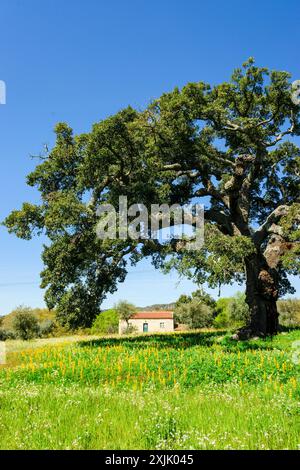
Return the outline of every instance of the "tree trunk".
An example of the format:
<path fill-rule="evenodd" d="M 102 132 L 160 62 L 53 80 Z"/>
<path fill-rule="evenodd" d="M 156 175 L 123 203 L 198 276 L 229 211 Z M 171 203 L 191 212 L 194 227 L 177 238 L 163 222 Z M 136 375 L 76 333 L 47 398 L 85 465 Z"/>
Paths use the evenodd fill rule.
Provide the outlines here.
<path fill-rule="evenodd" d="M 250 310 L 250 318 L 249 325 L 240 331 L 240 337 L 258 336 L 263 337 L 276 334 L 278 331 L 278 315 L 276 302 L 278 298 L 278 275 L 277 270 L 268 265 L 265 257 L 259 254 L 255 254 L 246 260 L 246 301 Z"/>

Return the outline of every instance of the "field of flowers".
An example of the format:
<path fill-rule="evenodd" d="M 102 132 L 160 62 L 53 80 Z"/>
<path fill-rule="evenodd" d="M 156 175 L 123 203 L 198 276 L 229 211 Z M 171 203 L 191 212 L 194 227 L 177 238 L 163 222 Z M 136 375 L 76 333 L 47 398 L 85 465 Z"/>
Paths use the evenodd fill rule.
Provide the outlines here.
<path fill-rule="evenodd" d="M 8 352 L 8 363 L 0 369 L 0 437 L 0 448 L 103 448 L 118 449 L 161 448 L 180 449 L 217 448 L 296 449 L 300 445 L 299 412 L 300 391 L 298 362 L 295 358 L 295 348 L 300 338 L 300 329 L 284 333 L 273 339 L 237 343 L 221 332 L 192 332 L 120 338 L 104 338 L 32 348 Z M 29 432 L 20 434 L 17 426 Z"/>

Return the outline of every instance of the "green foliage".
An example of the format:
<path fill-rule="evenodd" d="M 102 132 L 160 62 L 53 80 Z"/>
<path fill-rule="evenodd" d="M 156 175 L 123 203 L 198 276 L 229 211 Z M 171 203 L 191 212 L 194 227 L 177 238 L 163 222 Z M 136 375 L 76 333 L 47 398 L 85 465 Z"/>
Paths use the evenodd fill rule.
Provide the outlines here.
<path fill-rule="evenodd" d="M 175 323 L 180 324 L 184 324 L 191 328 L 203 328 L 212 326 L 214 310 L 215 306 L 215 300 L 208 294 L 202 289 L 198 289 L 190 295 L 181 295 L 177 301 L 175 305 L 174 312 L 174 317 Z"/>
<path fill-rule="evenodd" d="M 183 295 L 179 298 L 175 305 L 174 318 L 177 323 L 182 323 L 186 324 L 191 328 L 200 328 L 213 326 L 217 328 L 234 328 L 245 325 L 249 320 L 249 308 L 245 300 L 245 294 L 238 292 L 234 297 L 226 298 L 221 298 L 216 301 L 208 294 L 201 289 L 193 292 L 191 296 Z"/>
<path fill-rule="evenodd" d="M 242 236 L 235 236 L 229 237 L 221 233 L 217 227 L 207 222 L 205 226 L 205 244 L 201 249 L 193 251 L 188 251 L 182 250 L 165 262 L 163 268 L 165 272 L 175 269 L 185 276 L 196 281 L 199 284 L 208 283 L 209 287 L 216 288 L 223 284 L 228 284 L 233 280 L 238 283 L 245 282 L 245 277 L 244 260 L 246 256 L 250 256 L 255 250 L 253 243 L 249 238 Z"/>
<path fill-rule="evenodd" d="M 69 344 L 46 345 L 46 340 L 36 343 L 36 350 L 29 345 L 23 350 L 9 354 L 7 367 L 0 369 L 1 401 L 1 422 L 3 426 L 0 443 L 0 449 L 92 449 L 103 448 L 176 450 L 181 449 L 297 449 L 299 442 L 299 366 L 293 360 L 293 347 L 300 338 L 299 328 L 276 337 L 240 342 L 232 341 L 221 332 L 193 332 L 106 338 Z M 47 432 L 41 434 L 41 429 L 47 422 Z M 33 407 L 39 412 L 32 412 Z"/>
<path fill-rule="evenodd" d="M 33 316 L 32 311 L 29 307 L 20 306 L 16 311 L 13 321 L 13 328 L 16 336 L 23 340 L 27 340 L 35 338 L 39 336 L 39 325 L 38 321 L 34 315 Z"/>
<path fill-rule="evenodd" d="M 214 320 L 214 326 L 217 328 L 227 328 L 231 326 L 230 316 L 229 311 L 229 305 L 231 301 L 231 298 L 221 298 L 217 300 L 215 312 L 216 312 L 216 316 Z"/>
<path fill-rule="evenodd" d="M 8 338 L 7 337 L 5 330 L 1 329 L 0 330 L 0 341 L 4 341 Z"/>
<path fill-rule="evenodd" d="M 71 127 L 61 122 L 55 127 L 56 145 L 28 177 L 28 185 L 38 188 L 41 198 L 41 205 L 24 204 L 21 210 L 13 211 L 4 222 L 9 232 L 28 240 L 35 234 L 45 233 L 49 241 L 42 256 L 45 267 L 41 275 L 47 305 L 50 309 L 57 308 L 59 322 L 69 328 L 90 327 L 100 310 L 101 303 L 108 293 L 113 293 L 119 282 L 125 280 L 127 263 L 136 263 L 145 256 L 152 256 L 156 267 L 174 268 L 201 284 L 207 282 L 212 288 L 224 283 L 245 281 L 245 265 L 250 256 L 264 260 L 264 250 L 272 241 L 271 225 L 278 234 L 281 227 L 285 250 L 278 250 L 277 270 L 280 274 L 278 290 L 283 295 L 292 289 L 286 274 L 299 274 L 299 255 L 298 232 L 295 228 L 299 215 L 299 147 L 288 139 L 300 134 L 299 107 L 292 102 L 290 76 L 287 72 L 257 67 L 251 57 L 242 67 L 234 70 L 231 80 L 213 87 L 203 82 L 189 83 L 181 89 L 176 88 L 150 103 L 145 110 L 137 111 L 129 107 L 94 125 L 90 133 L 74 136 Z M 151 204 L 188 204 L 196 199 L 205 202 L 205 246 L 200 250 L 192 252 L 186 249 L 186 240 L 172 240 L 164 245 L 148 239 L 134 240 L 99 240 L 96 235 L 98 219 L 96 213 L 99 205 L 109 203 L 117 209 L 120 194 L 128 197 L 128 205 L 139 202 L 150 208 Z"/>
<path fill-rule="evenodd" d="M 177 388 L 173 389 L 163 388 L 154 391 L 150 388 L 141 390 L 130 388 L 125 391 L 108 385 L 104 387 L 89 384 L 37 383 L 18 383 L 18 395 L 13 384 L 4 382 L 1 386 L 1 420 L 3 427 L 0 444 L 0 450 L 46 450 L 69 450 L 122 449 L 144 449 L 158 453 L 162 450 L 172 451 L 176 455 L 180 449 L 187 458 L 187 449 L 206 450 L 297 450 L 299 439 L 299 419 L 297 398 L 289 395 L 288 387 L 275 390 L 270 386 L 251 384 L 244 386 L 242 392 L 239 384 L 229 383 L 225 385 L 209 384 L 187 389 Z M 41 429 L 46 422 L 48 431 L 41 439 Z M 39 412 L 31 412 L 29 420 L 27 415 L 34 406 Z M 13 406 L 14 414 L 10 413 Z"/>
<path fill-rule="evenodd" d="M 44 221 L 42 214 L 42 208 L 32 204 L 24 203 L 21 210 L 17 211 L 13 211 L 6 219 L 5 223 L 8 230 L 14 232 L 18 237 L 26 240 L 30 240 L 34 234 L 41 234 Z"/>
<path fill-rule="evenodd" d="M 125 335 L 130 335 L 136 333 L 138 330 L 136 326 L 132 324 L 128 324 L 122 331 L 122 334 Z"/>
<path fill-rule="evenodd" d="M 214 326 L 217 328 L 234 328 L 245 325 L 249 322 L 249 308 L 245 300 L 245 294 L 238 292 L 235 296 L 228 298 L 220 298 L 216 303 L 216 316 L 214 320 Z"/>
<path fill-rule="evenodd" d="M 119 320 L 119 316 L 116 310 L 114 309 L 111 309 L 104 311 L 99 314 L 94 321 L 91 329 L 91 333 L 94 334 L 110 334 L 117 333 L 118 331 Z"/>
<path fill-rule="evenodd" d="M 290 299 L 279 300 L 278 304 L 279 320 L 281 325 L 289 327 L 294 326 L 300 326 L 300 299 L 294 299 L 290 298 Z"/>
<path fill-rule="evenodd" d="M 39 336 L 42 337 L 49 337 L 54 335 L 56 328 L 56 322 L 50 319 L 46 319 L 39 324 Z"/>
<path fill-rule="evenodd" d="M 187 303 L 194 299 L 195 299 L 207 305 L 213 309 L 215 308 L 216 304 L 215 300 L 207 293 L 201 288 L 199 288 L 199 289 L 193 292 L 190 296 L 186 295 L 181 295 L 177 301 L 175 305 L 175 307 L 179 306 L 180 304 Z"/>
<path fill-rule="evenodd" d="M 132 304 L 124 300 L 120 300 L 114 307 L 114 309 L 121 320 L 124 320 L 127 324 L 129 327 L 128 322 L 129 320 L 136 311 L 136 307 Z"/>
<path fill-rule="evenodd" d="M 184 324 L 191 328 L 203 328 L 212 326 L 214 311 L 216 303 L 212 297 L 201 288 L 191 294 L 190 296 L 186 295 L 181 295 L 175 304 L 174 313 L 174 319 L 176 324 Z"/>
<path fill-rule="evenodd" d="M 299 338 L 299 329 L 273 339 L 238 342 L 232 340 L 222 332 L 185 332 L 165 334 L 158 334 L 127 337 L 104 337 L 99 339 L 66 346 L 46 347 L 35 350 L 29 349 L 25 355 L 18 355 L 18 362 L 24 366 L 13 371 L 11 380 L 25 380 L 26 382 L 49 383 L 60 381 L 66 383 L 84 383 L 97 385 L 105 382 L 118 388 L 131 388 L 136 382 L 141 387 L 151 386 L 156 388 L 173 387 L 177 384 L 187 389 L 198 384 L 213 383 L 220 384 L 239 381 L 243 384 L 250 383 L 267 384 L 270 377 L 279 384 L 289 384 L 293 387 L 294 379 L 299 377 L 298 363 L 292 361 L 292 346 Z"/>
<path fill-rule="evenodd" d="M 192 329 L 199 328 L 203 328 L 212 326 L 213 320 L 213 312 L 212 308 L 200 299 L 195 297 L 190 300 L 186 302 L 182 302 L 182 298 L 177 306 L 176 304 L 174 312 L 174 318 L 177 323 L 188 325 L 187 326 Z"/>
<path fill-rule="evenodd" d="M 86 328 L 91 326 L 93 320 L 99 312 L 99 310 L 90 295 L 82 285 L 78 284 L 71 287 L 70 291 L 64 293 L 57 308 L 57 319 L 60 324 L 67 329 L 74 331 L 80 327 Z M 51 294 L 49 290 L 45 296 L 50 303 L 49 296 Z M 81 308 L 84 304 L 85 308 Z"/>
<path fill-rule="evenodd" d="M 48 320 L 55 322 L 56 311 L 50 311 L 46 308 L 28 308 L 30 311 L 36 318 L 40 324 L 47 320 Z M 15 316 L 18 313 L 19 309 L 18 307 L 17 309 L 13 310 L 7 315 L 6 314 L 3 318 L 3 327 L 8 330 L 11 330 L 13 327 L 13 320 Z"/>

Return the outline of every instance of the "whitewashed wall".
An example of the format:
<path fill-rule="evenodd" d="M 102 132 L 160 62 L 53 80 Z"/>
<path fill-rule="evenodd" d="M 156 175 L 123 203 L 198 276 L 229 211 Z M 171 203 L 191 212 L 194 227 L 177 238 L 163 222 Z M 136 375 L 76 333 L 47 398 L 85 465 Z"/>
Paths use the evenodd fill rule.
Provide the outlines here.
<path fill-rule="evenodd" d="M 143 333 L 143 324 L 148 323 L 148 333 L 166 332 L 170 332 L 174 331 L 174 323 L 173 319 L 131 319 L 128 323 L 136 328 L 138 333 Z M 126 329 L 127 325 L 126 321 L 121 320 L 119 323 L 119 335 Z M 161 328 L 159 324 L 164 323 L 164 328 Z"/>

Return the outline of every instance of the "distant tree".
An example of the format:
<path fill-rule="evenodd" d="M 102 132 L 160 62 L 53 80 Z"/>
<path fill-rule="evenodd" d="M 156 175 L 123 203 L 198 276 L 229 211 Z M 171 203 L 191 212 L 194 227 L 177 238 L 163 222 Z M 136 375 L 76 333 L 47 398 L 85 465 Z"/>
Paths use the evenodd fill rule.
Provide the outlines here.
<path fill-rule="evenodd" d="M 201 300 L 195 297 L 191 299 L 186 302 L 181 302 L 176 305 L 174 312 L 174 318 L 177 323 L 187 325 L 191 329 L 208 327 L 212 326 L 213 320 L 213 312 L 212 308 Z"/>
<path fill-rule="evenodd" d="M 213 309 L 216 307 L 216 301 L 207 293 L 201 288 L 200 288 L 195 291 L 190 294 L 192 295 L 187 295 L 185 294 L 181 295 L 175 304 L 175 307 L 180 305 L 181 304 L 187 303 L 194 299 L 195 299 L 207 305 Z"/>
<path fill-rule="evenodd" d="M 137 333 L 138 329 L 136 325 L 129 324 L 122 330 L 122 334 L 127 335 L 135 333 Z"/>
<path fill-rule="evenodd" d="M 299 148 L 296 137 L 300 135 L 300 106 L 292 97 L 293 90 L 290 73 L 283 71 L 272 71 L 255 65 L 251 57 L 242 67 L 235 69 L 229 81 L 212 86 L 203 82 L 189 83 L 181 89 L 177 88 L 153 101 L 142 111 L 129 107 L 95 124 L 90 133 L 74 136 L 72 129 L 65 122 L 56 125 L 56 144 L 27 178 L 28 184 L 38 189 L 41 197 L 38 205 L 25 203 L 20 210 L 13 211 L 4 222 L 9 231 L 28 241 L 35 234 L 45 233 L 49 241 L 42 256 L 45 267 L 42 273 L 42 287 L 46 289 L 45 299 L 49 308 L 57 307 L 60 320 L 70 325 L 90 326 L 100 310 L 101 303 L 107 294 L 113 292 L 119 282 L 125 280 L 127 262 L 135 263 L 146 256 L 152 256 L 156 267 L 174 268 L 201 284 L 207 282 L 211 288 L 233 282 L 246 283 L 246 300 L 250 309 L 250 320 L 246 328 L 238 332 L 238 338 L 275 334 L 278 329 L 277 299 L 293 290 L 288 274 L 296 276 L 300 273 L 300 235 Z M 128 197 L 128 204 L 143 203 L 151 211 L 151 204 L 189 204 L 196 200 L 205 204 L 205 243 L 201 249 L 190 252 L 184 240 L 172 239 L 163 246 L 151 238 L 103 240 L 95 236 L 98 222 L 97 209 L 101 204 L 111 204 L 117 208 L 120 194 Z M 87 194 L 92 196 L 86 201 Z"/>
<path fill-rule="evenodd" d="M 42 321 L 39 324 L 39 335 L 42 337 L 48 337 L 54 334 L 56 327 L 56 322 L 50 319 L 47 319 Z"/>
<path fill-rule="evenodd" d="M 280 300 L 278 303 L 279 318 L 280 324 L 288 327 L 291 326 L 296 326 L 300 325 L 300 299 L 293 299 L 291 298 L 289 299 Z"/>
<path fill-rule="evenodd" d="M 245 294 L 238 292 L 233 297 L 223 298 L 218 299 L 215 310 L 216 314 L 214 321 L 214 326 L 218 328 L 234 328 L 239 327 L 246 325 L 249 320 L 249 308 L 246 302 L 245 298 Z"/>
<path fill-rule="evenodd" d="M 39 334 L 39 324 L 37 318 L 33 315 L 32 310 L 28 307 L 21 306 L 16 309 L 16 312 L 13 321 L 13 328 L 16 334 L 20 339 L 27 340 L 37 337 Z"/>
<path fill-rule="evenodd" d="M 94 334 L 110 334 L 117 333 L 118 331 L 119 320 L 119 316 L 116 310 L 114 309 L 110 309 L 99 313 L 99 314 L 94 321 L 92 326 L 91 331 Z"/>
<path fill-rule="evenodd" d="M 114 307 L 114 309 L 117 313 L 120 319 L 124 320 L 127 324 L 127 327 L 129 327 L 129 321 L 136 311 L 136 307 L 132 304 L 124 300 L 120 300 Z"/>

